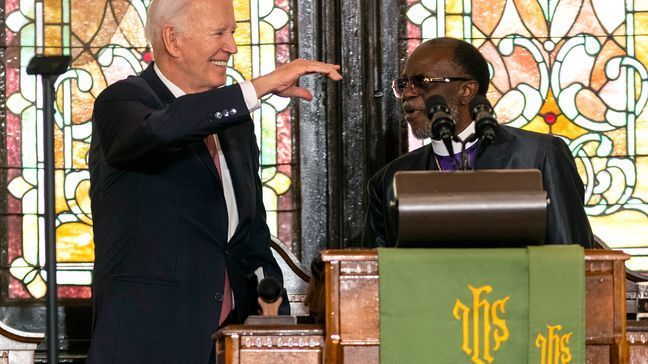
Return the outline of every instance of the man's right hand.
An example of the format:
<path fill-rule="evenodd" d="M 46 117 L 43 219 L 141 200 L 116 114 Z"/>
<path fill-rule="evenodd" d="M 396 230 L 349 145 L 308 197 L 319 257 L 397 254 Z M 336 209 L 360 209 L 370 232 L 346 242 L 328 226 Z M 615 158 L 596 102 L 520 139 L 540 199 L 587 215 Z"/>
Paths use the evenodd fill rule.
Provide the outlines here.
<path fill-rule="evenodd" d="M 339 72 L 340 66 L 338 65 L 303 59 L 297 59 L 289 63 L 282 65 L 269 74 L 256 78 L 251 81 L 257 93 L 257 97 L 260 98 L 271 93 L 285 97 L 298 97 L 309 101 L 313 98 L 311 93 L 306 89 L 302 88 L 297 85 L 300 77 L 307 74 L 318 73 L 326 75 L 330 79 L 336 81 L 341 80 L 342 77 Z"/>

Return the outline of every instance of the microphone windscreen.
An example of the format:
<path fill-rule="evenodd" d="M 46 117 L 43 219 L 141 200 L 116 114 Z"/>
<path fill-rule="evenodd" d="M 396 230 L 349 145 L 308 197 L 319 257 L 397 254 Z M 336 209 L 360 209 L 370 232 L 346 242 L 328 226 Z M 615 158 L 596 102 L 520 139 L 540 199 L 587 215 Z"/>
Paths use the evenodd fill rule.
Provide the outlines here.
<path fill-rule="evenodd" d="M 487 98 L 483 95 L 478 94 L 473 98 L 469 104 L 469 108 L 473 119 L 474 121 L 476 119 L 476 115 L 478 111 L 478 106 L 483 105 L 487 107 L 489 108 L 487 109 L 492 109 L 492 107 L 490 103 Z"/>
<path fill-rule="evenodd" d="M 438 106 L 447 107 L 447 103 L 444 97 L 440 95 L 431 95 L 426 101 L 426 109 L 429 110 L 438 107 Z"/>
<path fill-rule="evenodd" d="M 282 288 L 281 283 L 275 278 L 270 276 L 261 280 L 258 285 L 257 290 L 259 297 L 264 301 L 268 303 L 274 302 L 281 296 Z"/>

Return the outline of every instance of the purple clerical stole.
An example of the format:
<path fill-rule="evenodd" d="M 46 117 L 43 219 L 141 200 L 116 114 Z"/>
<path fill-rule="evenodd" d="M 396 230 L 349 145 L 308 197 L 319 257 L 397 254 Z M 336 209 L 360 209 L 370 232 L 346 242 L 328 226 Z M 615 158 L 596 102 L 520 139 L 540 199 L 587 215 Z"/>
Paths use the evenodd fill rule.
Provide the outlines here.
<path fill-rule="evenodd" d="M 450 171 L 460 169 L 462 156 L 460 151 L 452 156 L 445 156 L 435 155 L 436 161 L 437 164 L 435 168 L 431 166 L 427 169 L 438 169 L 446 171 Z M 468 155 L 469 169 L 474 169 L 477 151 L 478 147 L 478 143 L 474 143 L 474 144 L 465 150 Z M 434 151 L 431 152 L 434 153 Z"/>

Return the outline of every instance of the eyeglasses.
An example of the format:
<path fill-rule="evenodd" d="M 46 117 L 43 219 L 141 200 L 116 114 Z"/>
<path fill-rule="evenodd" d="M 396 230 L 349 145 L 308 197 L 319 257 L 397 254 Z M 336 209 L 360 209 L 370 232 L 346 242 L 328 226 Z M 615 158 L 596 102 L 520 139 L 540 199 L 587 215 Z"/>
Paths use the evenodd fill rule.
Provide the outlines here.
<path fill-rule="evenodd" d="M 392 81 L 392 87 L 394 94 L 396 98 L 402 98 L 405 90 L 409 85 L 419 90 L 426 91 L 430 89 L 434 83 L 448 83 L 454 81 L 469 81 L 473 80 L 472 78 L 460 77 L 428 77 L 421 75 L 417 75 L 407 79 L 396 79 Z"/>

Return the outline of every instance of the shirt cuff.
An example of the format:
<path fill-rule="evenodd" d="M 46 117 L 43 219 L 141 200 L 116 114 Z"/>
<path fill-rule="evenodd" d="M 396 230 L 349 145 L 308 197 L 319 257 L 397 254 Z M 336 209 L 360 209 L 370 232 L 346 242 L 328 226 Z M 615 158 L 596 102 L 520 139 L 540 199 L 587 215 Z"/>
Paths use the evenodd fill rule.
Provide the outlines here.
<path fill-rule="evenodd" d="M 256 91 L 251 81 L 245 81 L 239 84 L 244 97 L 245 102 L 248 109 L 250 113 L 260 108 L 261 104 L 259 99 L 258 99 Z"/>

